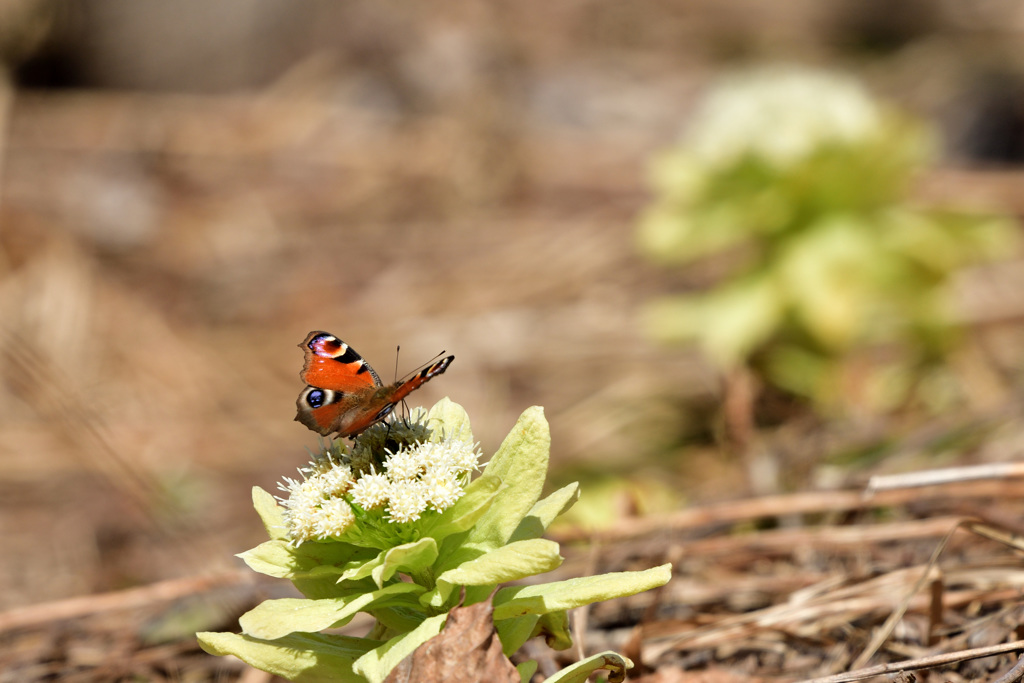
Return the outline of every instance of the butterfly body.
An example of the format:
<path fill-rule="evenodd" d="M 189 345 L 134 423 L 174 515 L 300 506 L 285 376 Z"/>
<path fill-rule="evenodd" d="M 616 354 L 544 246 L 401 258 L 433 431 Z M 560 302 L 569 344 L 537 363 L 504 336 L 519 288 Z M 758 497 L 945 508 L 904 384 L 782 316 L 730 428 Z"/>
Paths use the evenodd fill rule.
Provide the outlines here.
<path fill-rule="evenodd" d="M 305 362 L 300 376 L 307 384 L 297 399 L 297 414 L 295 419 L 314 431 L 326 436 L 335 432 L 339 437 L 354 436 L 388 416 L 399 402 L 424 383 L 447 369 L 455 356 L 448 356 L 425 368 L 409 378 L 390 385 L 384 385 L 377 374 L 365 360 L 343 341 L 326 332 L 312 331 L 300 345 L 305 354 Z"/>

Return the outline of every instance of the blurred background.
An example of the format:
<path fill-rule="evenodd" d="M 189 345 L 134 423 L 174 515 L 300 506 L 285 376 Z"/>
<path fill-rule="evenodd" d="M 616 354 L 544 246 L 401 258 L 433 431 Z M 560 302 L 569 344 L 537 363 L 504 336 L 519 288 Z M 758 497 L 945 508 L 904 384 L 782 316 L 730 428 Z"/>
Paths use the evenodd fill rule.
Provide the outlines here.
<path fill-rule="evenodd" d="M 306 462 L 316 436 L 293 420 L 302 354 L 296 346 L 311 329 L 329 330 L 353 345 L 386 380 L 404 374 L 446 349 L 457 361 L 411 401 L 424 406 L 445 395 L 466 406 L 485 454 L 492 453 L 523 408 L 542 404 L 552 425 L 554 482 L 585 478 L 581 524 L 754 493 L 862 483 L 873 472 L 1015 457 L 1024 434 L 1017 420 L 1024 344 L 1024 285 L 1016 221 L 1024 212 L 1024 15 L 1020 3 L 915 0 L 761 3 L 745 0 L 626 3 L 611 1 L 404 4 L 363 2 L 92 0 L 0 1 L 0 52 L 4 61 L 0 179 L 0 519 L 0 607 L 7 608 L 238 566 L 233 556 L 265 538 L 248 493 L 254 484 L 269 489 Z"/>

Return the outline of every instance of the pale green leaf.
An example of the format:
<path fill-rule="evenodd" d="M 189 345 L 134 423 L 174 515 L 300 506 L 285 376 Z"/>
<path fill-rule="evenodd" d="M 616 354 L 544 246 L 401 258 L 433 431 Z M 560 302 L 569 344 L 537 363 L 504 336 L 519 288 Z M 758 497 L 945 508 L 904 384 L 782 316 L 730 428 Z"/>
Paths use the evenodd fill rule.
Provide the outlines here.
<path fill-rule="evenodd" d="M 376 584 L 381 587 L 385 581 L 390 580 L 397 571 L 414 572 L 421 571 L 433 564 L 438 555 L 438 547 L 435 539 L 427 537 L 416 541 L 391 548 L 384 553 L 383 562 L 372 570 L 372 576 Z"/>
<path fill-rule="evenodd" d="M 456 586 L 488 586 L 516 580 L 546 572 L 558 567 L 562 562 L 558 543 L 544 539 L 529 539 L 508 544 L 442 573 L 437 577 L 435 591 L 421 597 L 421 603 L 439 607 L 446 601 Z"/>
<path fill-rule="evenodd" d="M 382 683 L 393 668 L 407 656 L 411 654 L 421 645 L 440 633 L 446 621 L 448 615 L 444 613 L 424 620 L 418 627 L 413 630 L 389 640 L 385 643 L 367 652 L 355 662 L 354 670 L 364 676 L 371 683 Z"/>
<path fill-rule="evenodd" d="M 436 541 L 430 537 L 404 544 L 380 551 L 378 555 L 368 561 L 360 563 L 349 563 L 338 578 L 338 582 L 349 580 L 359 580 L 371 576 L 378 588 L 393 576 L 396 571 L 426 569 L 436 560 L 438 551 Z"/>
<path fill-rule="evenodd" d="M 650 303 L 644 312 L 645 324 L 652 336 L 666 342 L 694 340 L 722 367 L 731 368 L 743 362 L 764 342 L 769 339 L 781 322 L 784 311 L 780 290 L 770 277 L 757 276 L 730 283 L 704 295 L 669 297 Z"/>
<path fill-rule="evenodd" d="M 380 641 L 336 635 L 314 634 L 294 634 L 272 641 L 266 641 L 243 635 L 230 633 L 203 632 L 196 634 L 200 645 L 207 653 L 220 656 L 234 655 L 251 666 L 298 683 L 365 683 L 365 679 L 353 671 L 354 662 L 372 649 L 381 645 Z"/>
<path fill-rule="evenodd" d="M 551 494 L 535 504 L 513 533 L 509 540 L 516 541 L 540 537 L 547 529 L 554 519 L 571 508 L 579 500 L 579 482 L 574 482 Z"/>
<path fill-rule="evenodd" d="M 945 230 L 941 224 L 929 215 L 906 207 L 895 207 L 876 220 L 882 225 L 878 241 L 888 250 L 920 263 L 932 271 L 945 275 L 959 266 L 967 254 L 959 233 Z"/>
<path fill-rule="evenodd" d="M 287 540 L 287 528 L 283 516 L 283 511 L 272 494 L 255 485 L 252 490 L 252 498 L 254 506 L 263 523 L 269 537 L 273 540 Z"/>
<path fill-rule="evenodd" d="M 263 543 L 249 550 L 237 555 L 254 571 L 278 578 L 290 578 L 296 571 L 302 571 L 298 568 L 299 563 L 294 553 L 294 548 L 285 540 L 272 540 Z"/>
<path fill-rule="evenodd" d="M 241 617 L 240 624 L 244 633 L 260 639 L 273 640 L 294 632 L 317 632 L 327 628 L 342 626 L 360 611 L 366 611 L 369 606 L 384 607 L 394 602 L 393 598 L 422 592 L 424 588 L 410 583 L 397 583 L 375 591 L 345 598 L 313 600 L 289 598 L 264 601 Z"/>
<path fill-rule="evenodd" d="M 311 578 L 334 574 L 340 574 L 353 565 L 357 566 L 377 555 L 378 551 L 374 549 L 357 547 L 346 543 L 332 542 L 321 543 L 313 542 L 304 543 L 296 547 L 283 540 L 272 540 L 237 555 L 254 571 L 279 578 Z"/>
<path fill-rule="evenodd" d="M 625 679 L 627 670 L 633 667 L 632 661 L 612 651 L 607 651 L 592 656 L 563 669 L 555 674 L 545 679 L 545 683 L 585 683 L 594 672 L 604 669 L 609 671 L 608 678 L 608 683 L 622 683 Z"/>
<path fill-rule="evenodd" d="M 637 241 L 640 249 L 651 258 L 661 263 L 684 262 L 689 259 L 692 252 L 690 246 L 695 225 L 682 210 L 671 203 L 662 201 L 642 212 L 638 224 Z"/>
<path fill-rule="evenodd" d="M 438 441 L 442 438 L 454 438 L 470 444 L 474 443 L 468 415 L 462 406 L 445 397 L 439 401 L 427 412 L 427 424 L 433 430 L 432 441 Z"/>
<path fill-rule="evenodd" d="M 660 194 L 673 203 L 682 203 L 691 198 L 700 194 L 705 183 L 706 171 L 683 149 L 677 147 L 660 153 L 654 156 L 648 167 L 648 181 Z"/>
<path fill-rule="evenodd" d="M 359 563 L 351 563 L 344 568 L 338 576 L 337 581 L 360 580 L 370 576 L 384 563 L 384 557 L 387 551 L 381 551 L 377 556 L 367 561 Z"/>
<path fill-rule="evenodd" d="M 852 219 L 835 217 L 821 222 L 781 255 L 778 267 L 781 281 L 800 321 L 817 341 L 832 349 L 842 350 L 858 340 L 869 323 L 872 307 L 882 303 L 879 272 L 892 266 L 893 256 L 881 251 L 871 236 L 867 225 Z"/>
<path fill-rule="evenodd" d="M 631 595 L 664 585 L 671 578 L 671 564 L 667 564 L 642 571 L 612 573 L 539 585 L 506 587 L 498 590 L 493 599 L 494 609 L 493 617 L 495 621 L 528 614 L 544 614 L 558 610 L 566 610 L 599 601 Z"/>
<path fill-rule="evenodd" d="M 471 531 L 467 541 L 484 547 L 497 548 L 504 544 L 540 497 L 547 471 L 550 446 L 550 432 L 541 407 L 535 405 L 524 412 L 486 467 L 482 474 L 499 478 L 503 483 L 493 504 L 481 517 Z"/>

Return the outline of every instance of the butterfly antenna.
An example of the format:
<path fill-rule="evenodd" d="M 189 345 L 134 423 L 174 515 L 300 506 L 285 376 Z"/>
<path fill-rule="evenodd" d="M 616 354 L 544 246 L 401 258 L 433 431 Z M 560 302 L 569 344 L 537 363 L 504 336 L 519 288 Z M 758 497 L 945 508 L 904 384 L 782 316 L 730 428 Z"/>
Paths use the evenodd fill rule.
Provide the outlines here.
<path fill-rule="evenodd" d="M 400 345 L 396 345 L 396 355 L 394 371 L 394 381 L 397 382 L 398 380 L 398 376 L 397 374 L 399 365 Z"/>

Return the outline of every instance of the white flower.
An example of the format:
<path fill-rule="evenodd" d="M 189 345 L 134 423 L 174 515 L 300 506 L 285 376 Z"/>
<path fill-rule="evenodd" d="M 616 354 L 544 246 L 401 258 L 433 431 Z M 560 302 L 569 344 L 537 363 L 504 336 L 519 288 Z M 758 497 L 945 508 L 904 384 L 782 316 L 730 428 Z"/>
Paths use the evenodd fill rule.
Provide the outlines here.
<path fill-rule="evenodd" d="M 320 498 L 312 486 L 307 486 L 309 480 L 302 482 L 292 482 L 292 492 L 290 497 L 284 501 L 285 509 L 283 517 L 288 529 L 289 536 L 296 543 L 315 538 L 317 534 L 317 517 L 319 509 Z"/>
<path fill-rule="evenodd" d="M 777 66 L 750 70 L 724 78 L 695 111 L 686 138 L 687 146 L 697 159 L 713 167 L 725 167 L 748 153 L 780 167 L 788 167 L 800 161 L 825 145 L 854 143 L 868 139 L 880 129 L 883 116 L 880 108 L 857 82 L 839 75 L 809 69 Z"/>
<path fill-rule="evenodd" d="M 457 473 L 464 473 L 476 470 L 479 463 L 479 453 L 474 445 L 459 440 L 449 439 L 438 444 L 442 451 L 439 458 Z"/>
<path fill-rule="evenodd" d="M 317 537 L 323 539 L 342 535 L 355 521 L 355 516 L 348 502 L 343 498 L 334 498 L 323 501 L 316 516 L 315 529 Z"/>
<path fill-rule="evenodd" d="M 353 480 L 350 468 L 344 465 L 335 465 L 319 469 L 315 466 L 308 468 L 300 469 L 300 473 L 309 476 L 302 481 L 286 478 L 278 487 L 289 495 L 281 500 L 284 510 L 283 516 L 292 542 L 298 544 L 305 541 L 339 535 L 354 522 L 355 518 L 348 503 L 341 496 L 351 488 Z"/>
<path fill-rule="evenodd" d="M 365 474 L 354 483 L 349 492 L 353 502 L 365 510 L 371 510 L 382 506 L 387 502 L 390 489 L 390 481 L 386 475 L 373 473 L 374 474 Z"/>
<path fill-rule="evenodd" d="M 427 506 L 425 487 L 420 481 L 407 481 L 393 482 L 390 487 L 387 517 L 391 522 L 400 523 L 418 520 Z"/>
<path fill-rule="evenodd" d="M 390 480 L 394 482 L 412 480 L 419 476 L 425 470 L 424 444 L 419 444 L 409 449 L 404 449 L 388 457 L 384 464 L 385 469 Z"/>
<path fill-rule="evenodd" d="M 421 477 L 421 481 L 424 485 L 427 504 L 436 511 L 443 511 L 455 503 L 464 493 L 464 487 L 457 477 L 456 472 L 448 468 L 435 467 L 430 469 Z"/>
<path fill-rule="evenodd" d="M 385 462 L 385 469 L 391 484 L 388 495 L 388 514 L 391 521 L 410 521 L 417 518 L 428 507 L 440 512 L 454 504 L 464 493 L 469 471 L 476 469 L 479 456 L 474 446 L 458 439 L 451 438 L 436 442 L 421 443 L 391 456 Z"/>
<path fill-rule="evenodd" d="M 350 489 L 354 482 L 351 470 L 347 465 L 336 465 L 327 471 L 319 475 L 320 483 L 320 490 L 327 496 L 332 497 L 341 496 Z"/>

